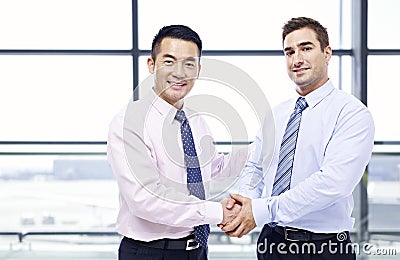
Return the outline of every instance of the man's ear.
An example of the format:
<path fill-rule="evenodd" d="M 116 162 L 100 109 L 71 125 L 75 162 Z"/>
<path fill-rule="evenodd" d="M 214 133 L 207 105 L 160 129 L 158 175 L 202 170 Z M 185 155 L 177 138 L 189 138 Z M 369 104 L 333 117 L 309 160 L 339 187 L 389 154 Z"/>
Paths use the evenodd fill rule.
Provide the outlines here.
<path fill-rule="evenodd" d="M 199 64 L 198 69 L 197 75 L 197 79 L 198 79 L 201 69 L 201 64 Z"/>
<path fill-rule="evenodd" d="M 152 74 L 154 73 L 155 67 L 155 62 L 150 56 L 147 60 L 147 64 L 149 72 Z"/>
<path fill-rule="evenodd" d="M 332 54 L 332 48 L 328 45 L 325 49 L 325 60 L 327 64 L 328 64 L 331 58 Z"/>

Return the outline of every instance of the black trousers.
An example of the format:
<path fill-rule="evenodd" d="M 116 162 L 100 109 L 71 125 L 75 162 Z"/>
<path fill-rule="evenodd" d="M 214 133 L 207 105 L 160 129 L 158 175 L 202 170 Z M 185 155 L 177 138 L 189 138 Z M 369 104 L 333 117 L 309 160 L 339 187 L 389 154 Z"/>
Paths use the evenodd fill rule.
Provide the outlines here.
<path fill-rule="evenodd" d="M 284 235 L 280 234 L 267 224 L 263 228 L 257 242 L 257 259 L 262 260 L 342 260 L 355 260 L 356 258 L 348 232 L 343 240 L 343 237 L 334 236 L 330 238 L 321 240 L 305 241 L 286 241 Z"/>
<path fill-rule="evenodd" d="M 200 246 L 199 248 L 191 250 L 180 250 L 162 249 L 149 247 L 135 242 L 124 237 L 121 241 L 118 253 L 118 259 L 121 260 L 207 260 L 207 250 Z"/>

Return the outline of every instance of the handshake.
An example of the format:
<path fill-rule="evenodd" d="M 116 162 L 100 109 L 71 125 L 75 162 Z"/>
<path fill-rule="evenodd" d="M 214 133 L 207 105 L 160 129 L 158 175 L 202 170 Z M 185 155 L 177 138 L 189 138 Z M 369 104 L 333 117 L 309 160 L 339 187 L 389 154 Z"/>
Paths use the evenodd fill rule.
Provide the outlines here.
<path fill-rule="evenodd" d="M 252 211 L 252 204 L 251 199 L 242 196 L 238 194 L 230 194 L 230 198 L 225 198 L 220 201 L 222 205 L 223 211 L 223 221 L 217 226 L 229 236 L 234 237 L 239 237 L 239 238 L 248 233 L 256 227 L 256 225 Z"/>

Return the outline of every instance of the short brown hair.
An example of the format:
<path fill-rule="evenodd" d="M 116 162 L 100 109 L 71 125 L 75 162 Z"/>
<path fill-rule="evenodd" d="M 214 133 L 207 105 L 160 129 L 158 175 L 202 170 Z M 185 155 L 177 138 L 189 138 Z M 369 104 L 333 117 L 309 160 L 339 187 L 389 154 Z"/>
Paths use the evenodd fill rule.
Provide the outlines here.
<path fill-rule="evenodd" d="M 285 24 L 282 29 L 283 29 L 282 36 L 282 44 L 288 34 L 296 30 L 298 30 L 306 27 L 311 29 L 315 32 L 317 36 L 317 40 L 319 41 L 321 48 L 322 52 L 329 44 L 329 37 L 326 28 L 322 26 L 319 22 L 313 19 L 305 17 L 296 17 L 298 18 L 293 18 L 287 22 Z"/>

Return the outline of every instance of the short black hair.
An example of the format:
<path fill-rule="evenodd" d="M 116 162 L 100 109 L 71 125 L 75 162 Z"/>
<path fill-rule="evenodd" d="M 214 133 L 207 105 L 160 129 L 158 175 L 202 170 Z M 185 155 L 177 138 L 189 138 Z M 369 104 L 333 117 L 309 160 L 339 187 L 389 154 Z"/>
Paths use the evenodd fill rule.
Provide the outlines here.
<path fill-rule="evenodd" d="M 311 18 L 305 17 L 296 17 L 298 18 L 293 18 L 286 23 L 283 27 L 282 38 L 282 44 L 288 34 L 294 31 L 304 28 L 309 28 L 313 30 L 316 34 L 322 51 L 329 45 L 329 38 L 328 33 L 326 28 L 322 26 L 319 22 Z"/>
<path fill-rule="evenodd" d="M 170 26 L 165 26 L 161 28 L 157 34 L 155 36 L 152 43 L 151 56 L 154 61 L 159 51 L 159 50 L 161 43 L 164 38 L 168 38 L 179 39 L 194 42 L 197 46 L 199 50 L 199 57 L 201 56 L 202 46 L 202 42 L 198 34 L 193 30 L 187 26 L 183 25 L 168 25 Z"/>

